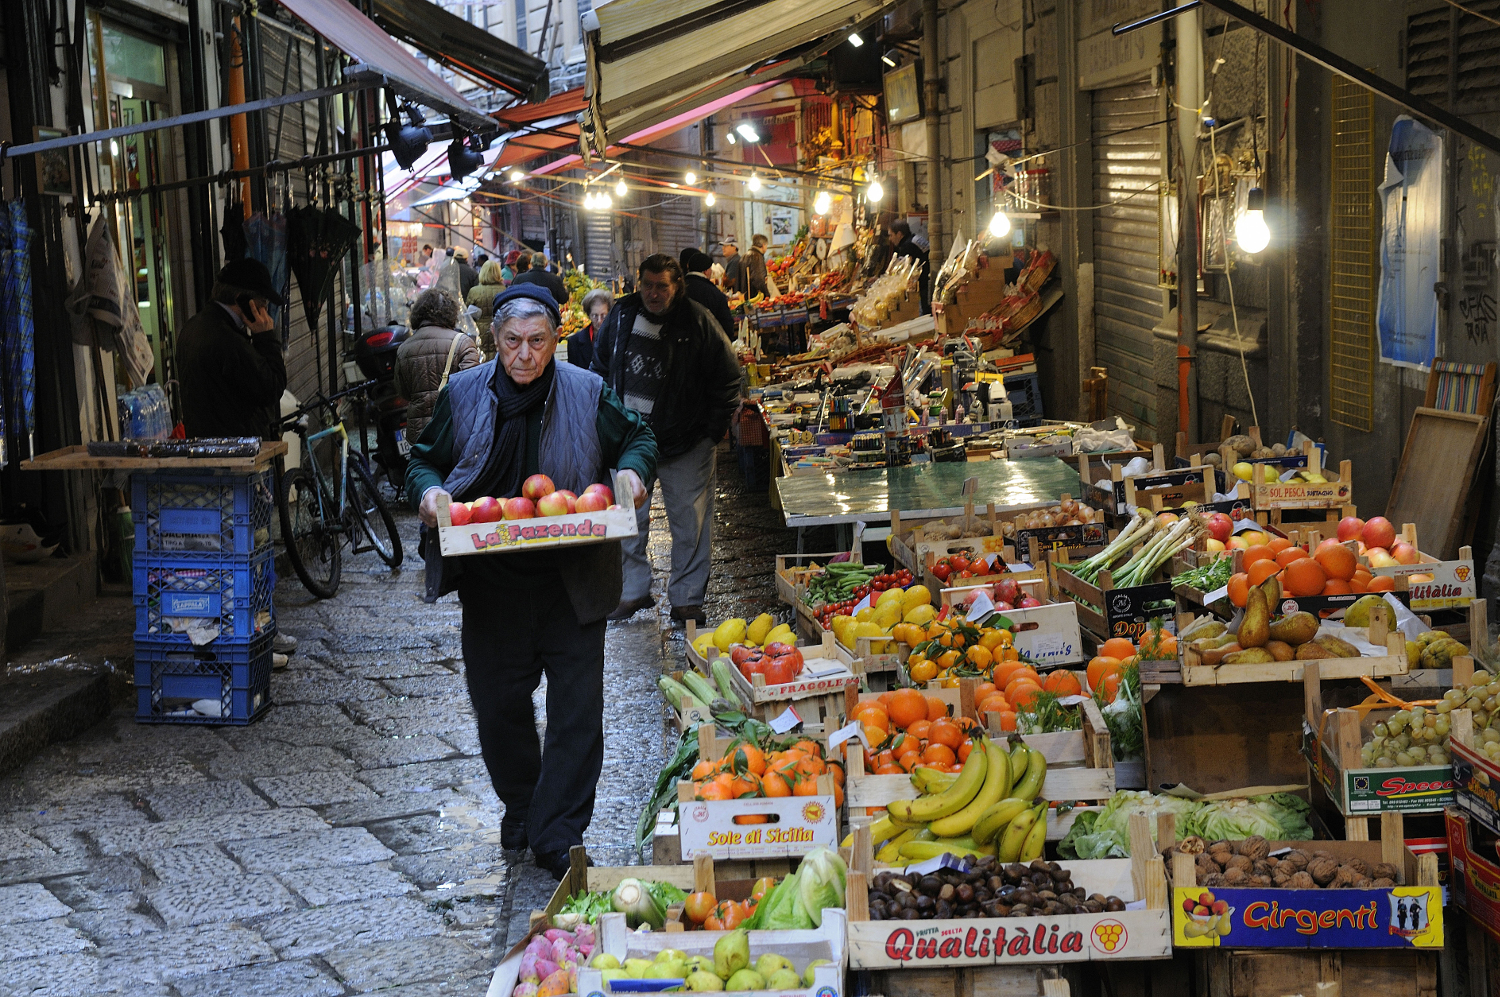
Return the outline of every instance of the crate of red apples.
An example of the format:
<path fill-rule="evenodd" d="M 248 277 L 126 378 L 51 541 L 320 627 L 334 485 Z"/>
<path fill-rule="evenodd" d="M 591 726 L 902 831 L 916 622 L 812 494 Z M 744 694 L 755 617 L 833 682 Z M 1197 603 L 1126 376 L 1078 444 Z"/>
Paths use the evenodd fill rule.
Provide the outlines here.
<path fill-rule="evenodd" d="M 580 494 L 557 489 L 550 477 L 539 473 L 526 478 L 520 496 L 501 498 L 486 496 L 462 503 L 440 498 L 437 512 L 440 549 L 443 556 L 495 553 L 621 540 L 638 534 L 634 507 L 617 503 L 614 496 L 622 492 L 629 497 L 629 486 L 622 488 L 616 472 L 613 487 L 600 483 L 591 484 Z"/>

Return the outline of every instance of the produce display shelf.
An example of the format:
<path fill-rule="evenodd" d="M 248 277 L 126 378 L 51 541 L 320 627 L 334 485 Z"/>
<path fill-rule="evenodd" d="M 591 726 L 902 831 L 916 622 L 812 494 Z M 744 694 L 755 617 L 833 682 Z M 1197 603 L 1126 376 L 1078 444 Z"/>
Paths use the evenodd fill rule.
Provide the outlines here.
<path fill-rule="evenodd" d="M 145 472 L 164 470 L 197 470 L 222 469 L 231 471 L 250 472 L 263 469 L 274 460 L 288 452 L 287 443 L 279 440 L 261 442 L 258 453 L 252 457 L 204 458 L 93 457 L 89 453 L 86 445 L 75 445 L 44 453 L 20 462 L 20 469 L 31 471 L 93 470 L 119 470 Z"/>
<path fill-rule="evenodd" d="M 779 599 L 788 605 L 796 606 L 798 589 L 805 586 L 812 575 L 817 573 L 835 557 L 847 555 L 848 560 L 854 563 L 862 563 L 862 552 L 857 549 L 853 551 L 805 554 L 790 554 L 776 555 L 775 570 L 775 583 Z M 819 564 L 819 568 L 807 567 L 811 563 Z"/>

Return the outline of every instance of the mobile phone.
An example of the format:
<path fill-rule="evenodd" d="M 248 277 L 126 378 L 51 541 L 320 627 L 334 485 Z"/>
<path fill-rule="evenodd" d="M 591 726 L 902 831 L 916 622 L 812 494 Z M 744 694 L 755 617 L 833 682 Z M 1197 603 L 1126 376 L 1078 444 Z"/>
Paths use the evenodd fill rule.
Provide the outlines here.
<path fill-rule="evenodd" d="M 252 295 L 247 293 L 239 295 L 236 299 L 236 303 L 244 318 L 248 321 L 253 317 L 253 312 L 251 306 L 253 299 Z"/>

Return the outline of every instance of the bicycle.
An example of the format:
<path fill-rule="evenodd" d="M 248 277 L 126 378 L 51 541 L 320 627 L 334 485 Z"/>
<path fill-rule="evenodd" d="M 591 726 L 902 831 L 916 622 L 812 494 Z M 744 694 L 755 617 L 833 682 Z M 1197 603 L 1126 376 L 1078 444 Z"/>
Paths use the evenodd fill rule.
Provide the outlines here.
<path fill-rule="evenodd" d="M 284 418 L 283 431 L 295 431 L 300 439 L 304 465 L 282 474 L 277 499 L 283 537 L 292 566 L 307 589 L 319 598 L 333 598 L 340 582 L 345 534 L 353 554 L 373 550 L 392 570 L 400 565 L 404 553 L 395 523 L 370 474 L 364 453 L 351 449 L 349 436 L 336 408 L 338 399 L 365 390 L 376 383 L 373 379 L 330 396 L 318 395 L 317 400 Z M 320 465 L 313 445 L 336 436 L 341 473 L 331 478 Z M 326 406 L 334 418 L 331 426 L 316 433 L 309 434 L 308 413 Z M 360 532 L 369 543 L 361 547 Z"/>

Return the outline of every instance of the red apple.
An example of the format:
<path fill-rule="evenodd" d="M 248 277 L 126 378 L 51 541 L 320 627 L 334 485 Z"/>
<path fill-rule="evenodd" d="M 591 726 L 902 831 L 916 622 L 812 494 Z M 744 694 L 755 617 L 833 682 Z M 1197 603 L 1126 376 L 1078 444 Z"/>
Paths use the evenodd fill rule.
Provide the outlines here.
<path fill-rule="evenodd" d="M 501 501 L 487 495 L 469 503 L 470 513 L 470 523 L 474 524 L 496 522 L 501 520 L 504 515 Z"/>
<path fill-rule="evenodd" d="M 1390 550 L 1391 555 L 1398 562 L 1404 564 L 1416 564 L 1420 562 L 1420 555 L 1417 549 L 1413 546 L 1404 542 L 1397 542 Z"/>
<path fill-rule="evenodd" d="M 597 492 L 586 490 L 582 495 L 578 496 L 574 504 L 574 511 L 579 513 L 604 511 L 609 504 L 605 496 Z"/>
<path fill-rule="evenodd" d="M 544 517 L 565 515 L 572 511 L 566 493 L 553 491 L 543 495 L 536 504 L 536 510 L 537 514 Z"/>
<path fill-rule="evenodd" d="M 552 494 L 561 496 L 566 499 L 569 513 L 576 511 L 576 504 L 577 496 L 571 491 L 564 489 L 560 489 Z"/>
<path fill-rule="evenodd" d="M 614 502 L 614 496 L 611 488 L 601 483 L 594 483 L 587 487 L 584 494 L 588 494 L 592 493 L 602 495 L 606 501 L 606 506 Z"/>
<path fill-rule="evenodd" d="M 1206 525 L 1211 536 L 1222 543 L 1228 541 L 1233 529 L 1233 520 L 1227 515 L 1221 512 L 1215 512 L 1206 517 Z"/>
<path fill-rule="evenodd" d="M 449 508 L 452 526 L 461 526 L 470 523 L 471 519 L 471 510 L 468 504 L 461 502 L 451 502 Z"/>
<path fill-rule="evenodd" d="M 536 517 L 536 509 L 531 500 L 525 497 L 514 497 L 506 500 L 504 504 L 504 519 L 509 520 L 529 519 Z"/>
<path fill-rule="evenodd" d="M 1365 522 L 1362 532 L 1362 538 L 1367 547 L 1380 547 L 1388 550 L 1396 543 L 1396 531 L 1388 519 L 1376 516 Z"/>
<path fill-rule="evenodd" d="M 534 502 L 556 490 L 553 481 L 547 476 L 543 474 L 536 474 L 527 478 L 523 485 L 522 492 L 524 497 Z"/>
<path fill-rule="evenodd" d="M 1356 516 L 1346 516 L 1339 522 L 1337 530 L 1337 539 L 1342 542 L 1360 537 L 1365 527 L 1365 521 Z"/>

